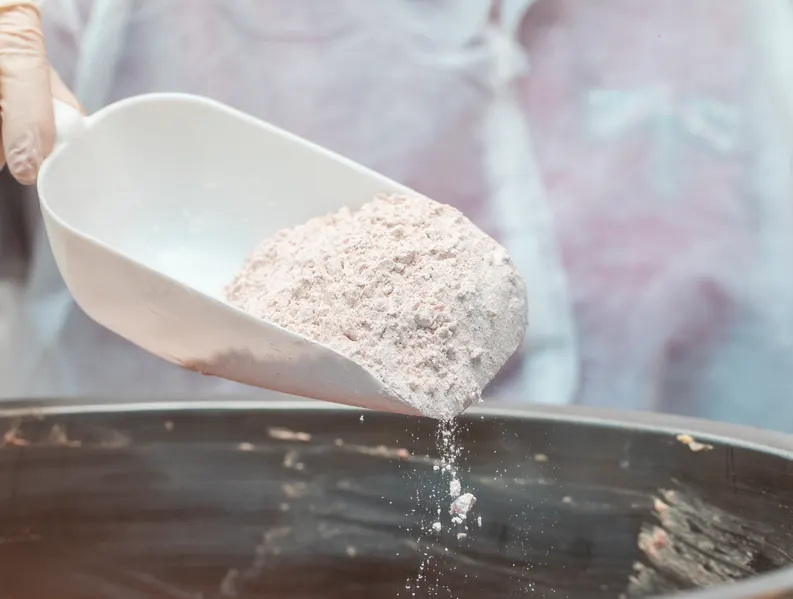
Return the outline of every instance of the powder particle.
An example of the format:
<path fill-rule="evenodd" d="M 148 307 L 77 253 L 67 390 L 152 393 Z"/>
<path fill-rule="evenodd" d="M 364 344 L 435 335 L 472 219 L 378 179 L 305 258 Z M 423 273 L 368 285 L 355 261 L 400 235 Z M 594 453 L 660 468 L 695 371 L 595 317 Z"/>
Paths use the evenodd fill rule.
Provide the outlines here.
<path fill-rule="evenodd" d="M 51 428 L 47 441 L 49 444 L 66 447 L 81 447 L 82 443 L 78 440 L 70 440 L 64 427 L 57 424 Z"/>
<path fill-rule="evenodd" d="M 290 451 L 285 454 L 283 462 L 283 466 L 287 468 L 299 470 L 304 470 L 304 464 L 298 461 L 299 459 L 299 453 L 292 451 Z"/>
<path fill-rule="evenodd" d="M 476 497 L 470 493 L 465 493 L 453 501 L 450 508 L 450 514 L 455 515 L 464 519 L 467 517 L 468 512 L 472 509 L 476 501 Z"/>
<path fill-rule="evenodd" d="M 29 442 L 21 437 L 20 429 L 21 427 L 21 420 L 15 420 L 11 425 L 9 430 L 3 434 L 2 444 L 0 442 L 0 447 L 9 446 L 14 446 L 19 447 L 28 446 Z"/>
<path fill-rule="evenodd" d="M 281 231 L 256 249 L 227 290 L 228 303 L 329 347 L 363 365 L 398 396 L 426 416 L 444 420 L 455 417 L 480 396 L 482 390 L 521 343 L 527 323 L 526 287 L 504 249 L 455 209 L 420 196 L 380 195 L 354 212 L 347 208 L 297 227 Z"/>
<path fill-rule="evenodd" d="M 434 522 L 432 526 L 433 531 L 437 533 L 438 533 L 442 530 L 442 526 L 441 522 Z"/>
<path fill-rule="evenodd" d="M 467 536 L 467 534 L 463 532 L 461 532 L 457 534 L 457 539 L 460 540 L 465 539 Z"/>

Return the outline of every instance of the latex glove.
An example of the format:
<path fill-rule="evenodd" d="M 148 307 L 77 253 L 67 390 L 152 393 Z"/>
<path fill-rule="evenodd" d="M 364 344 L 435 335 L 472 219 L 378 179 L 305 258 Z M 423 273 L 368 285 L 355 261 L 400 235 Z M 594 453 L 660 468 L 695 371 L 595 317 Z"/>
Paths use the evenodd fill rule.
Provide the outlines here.
<path fill-rule="evenodd" d="M 49 64 L 46 54 L 39 9 L 36 2 L 29 0 L 0 0 L 0 103 L 2 150 L 0 157 L 0 168 L 6 162 L 12 175 L 22 184 L 35 184 L 41 162 L 52 150 L 55 139 L 55 127 L 52 103 L 53 96 L 81 110 L 78 102 Z"/>

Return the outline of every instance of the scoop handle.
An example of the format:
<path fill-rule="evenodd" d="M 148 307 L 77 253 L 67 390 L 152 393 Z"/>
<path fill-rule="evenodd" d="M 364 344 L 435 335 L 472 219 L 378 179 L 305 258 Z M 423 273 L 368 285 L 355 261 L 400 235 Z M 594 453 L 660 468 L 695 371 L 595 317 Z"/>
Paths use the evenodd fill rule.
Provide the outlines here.
<path fill-rule="evenodd" d="M 53 110 L 55 119 L 56 133 L 56 146 L 62 145 L 86 129 L 86 119 L 78 110 L 67 104 L 57 99 L 53 99 Z"/>

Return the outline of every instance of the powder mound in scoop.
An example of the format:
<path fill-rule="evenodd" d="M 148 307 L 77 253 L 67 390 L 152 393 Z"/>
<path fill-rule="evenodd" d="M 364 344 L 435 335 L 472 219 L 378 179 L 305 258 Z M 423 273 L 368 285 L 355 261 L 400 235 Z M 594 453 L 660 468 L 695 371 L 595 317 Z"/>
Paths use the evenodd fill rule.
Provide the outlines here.
<path fill-rule="evenodd" d="M 362 364 L 405 401 L 426 416 L 447 420 L 464 411 L 520 345 L 527 325 L 526 288 L 505 249 L 455 209 L 420 196 L 380 195 L 354 212 L 346 209 L 280 232 L 261 243 L 227 290 L 228 303 L 321 343 Z"/>

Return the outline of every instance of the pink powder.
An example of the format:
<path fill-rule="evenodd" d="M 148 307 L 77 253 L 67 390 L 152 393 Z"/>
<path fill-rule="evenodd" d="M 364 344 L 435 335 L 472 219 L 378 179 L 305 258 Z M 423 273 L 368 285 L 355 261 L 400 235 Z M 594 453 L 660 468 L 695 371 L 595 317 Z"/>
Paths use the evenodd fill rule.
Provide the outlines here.
<path fill-rule="evenodd" d="M 291 229 L 281 231 L 258 247 L 226 291 L 229 303 L 323 344 L 362 364 L 398 395 L 424 415 L 439 419 L 451 419 L 467 408 L 520 345 L 527 325 L 527 302 L 524 284 L 504 249 L 453 208 L 420 196 L 381 195 L 352 213 L 348 208 Z"/>

